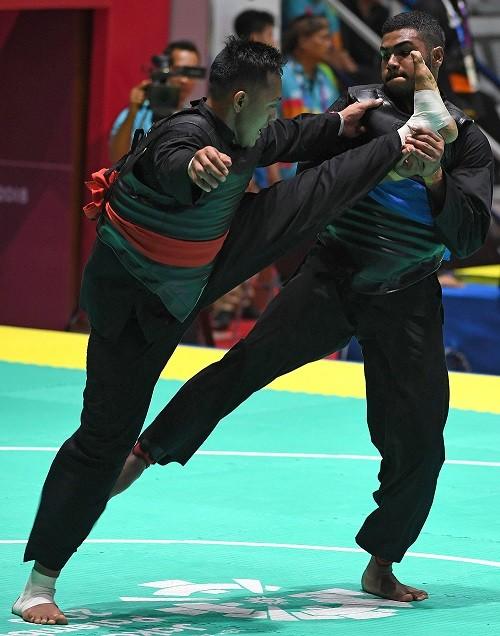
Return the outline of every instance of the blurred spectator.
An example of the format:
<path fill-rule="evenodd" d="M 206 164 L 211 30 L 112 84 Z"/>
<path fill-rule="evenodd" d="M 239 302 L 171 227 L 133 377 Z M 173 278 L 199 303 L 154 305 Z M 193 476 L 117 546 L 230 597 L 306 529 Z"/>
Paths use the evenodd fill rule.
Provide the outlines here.
<path fill-rule="evenodd" d="M 234 29 L 236 34 L 241 38 L 264 43 L 272 46 L 276 46 L 274 34 L 275 18 L 270 12 L 250 9 L 244 11 L 237 16 L 234 23 Z"/>
<path fill-rule="evenodd" d="M 298 16 L 291 21 L 283 36 L 283 51 L 290 61 L 284 66 L 281 111 L 282 116 L 288 118 L 304 113 L 322 113 L 341 95 L 336 77 L 330 66 L 325 62 L 332 47 L 327 17 L 313 14 L 312 10 L 308 14 Z M 298 267 L 310 247 L 310 242 L 298 246 L 275 263 L 281 281 L 287 280 Z M 295 174 L 296 164 L 282 164 L 280 166 L 281 177 L 285 179 L 290 178 Z M 302 7 L 307 4 L 318 12 L 327 3 L 312 2 L 308 3 L 297 3 Z"/>
<path fill-rule="evenodd" d="M 331 46 L 327 18 L 308 15 L 296 17 L 291 23 L 283 38 L 283 52 L 289 59 L 283 70 L 283 82 L 281 107 L 282 117 L 291 118 L 302 113 L 322 113 L 338 98 L 340 93 L 335 76 L 331 68 L 324 61 Z M 283 178 L 290 178 L 295 172 L 295 165 L 282 164 L 281 174 Z"/>
<path fill-rule="evenodd" d="M 113 163 L 128 152 L 135 130 L 142 128 L 145 132 L 150 129 L 155 119 L 154 114 L 147 96 L 147 89 L 151 82 L 149 78 L 144 80 L 130 90 L 129 105 L 120 112 L 111 129 L 109 148 L 110 158 Z M 162 53 L 169 58 L 169 70 L 174 72 L 181 67 L 197 67 L 200 63 L 200 55 L 196 46 L 191 41 L 174 41 Z M 168 85 L 179 89 L 177 111 L 188 105 L 189 98 L 195 87 L 197 79 L 183 75 L 174 75 L 168 79 Z"/>
<path fill-rule="evenodd" d="M 332 47 L 338 50 L 342 49 L 342 44 L 340 22 L 336 13 L 332 6 L 327 2 L 323 0 L 282 0 L 282 13 L 283 31 L 288 30 L 292 22 L 297 18 L 305 15 L 323 17 L 327 20 L 329 32 L 332 40 Z"/>
<path fill-rule="evenodd" d="M 282 0 L 282 19 L 284 32 L 288 29 L 293 21 L 298 17 L 306 15 L 324 17 L 328 23 L 328 28 L 331 40 L 331 46 L 327 54 L 326 61 L 340 74 L 346 73 L 349 75 L 356 71 L 356 65 L 343 42 L 341 28 L 341 24 L 334 8 L 325 0 Z M 346 77 L 346 85 L 350 83 Z"/>
<path fill-rule="evenodd" d="M 217 300 L 212 307 L 213 312 L 211 321 L 212 327 L 216 331 L 222 331 L 227 329 L 232 321 L 241 318 L 251 318 L 256 319 L 259 315 L 256 309 L 253 308 L 252 303 L 254 292 L 252 284 L 252 279 L 238 286 Z M 250 311 L 250 315 L 246 312 Z"/>
<path fill-rule="evenodd" d="M 380 79 L 380 59 L 373 47 L 369 44 L 344 22 L 341 22 L 341 34 L 344 47 L 349 53 L 355 65 L 351 72 L 353 83 L 360 84 L 378 83 Z M 390 14 L 389 10 L 378 0 L 343 0 L 343 4 L 377 34 L 381 36 L 383 24 Z"/>

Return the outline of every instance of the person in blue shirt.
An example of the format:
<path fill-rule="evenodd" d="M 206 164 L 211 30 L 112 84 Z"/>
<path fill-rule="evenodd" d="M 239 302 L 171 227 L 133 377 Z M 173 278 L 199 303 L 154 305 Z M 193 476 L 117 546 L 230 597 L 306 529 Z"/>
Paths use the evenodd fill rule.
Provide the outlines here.
<path fill-rule="evenodd" d="M 147 88 L 152 81 L 149 79 L 145 79 L 131 89 L 129 100 L 129 105 L 121 111 L 114 122 L 110 133 L 109 146 L 110 161 L 115 162 L 128 152 L 134 133 L 138 129 L 143 129 L 146 133 L 154 123 L 154 114 L 147 97 Z M 191 41 L 174 41 L 162 53 L 170 58 L 170 70 L 174 71 L 181 67 L 189 67 L 198 66 L 200 62 L 200 55 L 196 46 Z M 189 98 L 194 90 L 197 80 L 183 75 L 170 77 L 168 81 L 169 85 L 177 87 L 179 91 L 178 111 L 188 105 Z"/>
<path fill-rule="evenodd" d="M 331 46 L 328 56 L 328 62 L 337 72 L 351 76 L 356 70 L 356 65 L 345 45 L 342 32 L 343 27 L 335 10 L 327 0 L 282 0 L 282 24 L 285 32 L 293 21 L 297 18 L 304 15 L 316 17 L 324 17 L 327 22 Z"/>
<path fill-rule="evenodd" d="M 286 118 L 292 118 L 303 113 L 320 113 L 325 111 L 331 103 L 337 99 L 340 93 L 334 73 L 325 61 L 331 46 L 327 18 L 307 14 L 296 18 L 292 21 L 283 39 L 283 53 L 288 57 L 288 61 L 283 70 L 281 111 L 281 115 Z M 281 168 L 281 174 L 283 178 L 291 178 L 295 173 L 296 166 L 292 164 L 283 164 Z"/>
<path fill-rule="evenodd" d="M 328 27 L 332 40 L 333 47 L 338 45 L 341 30 L 339 20 L 334 8 L 329 3 L 324 0 L 282 0 L 282 14 L 283 26 L 286 30 L 296 18 L 304 15 L 325 17 L 328 23 Z"/>

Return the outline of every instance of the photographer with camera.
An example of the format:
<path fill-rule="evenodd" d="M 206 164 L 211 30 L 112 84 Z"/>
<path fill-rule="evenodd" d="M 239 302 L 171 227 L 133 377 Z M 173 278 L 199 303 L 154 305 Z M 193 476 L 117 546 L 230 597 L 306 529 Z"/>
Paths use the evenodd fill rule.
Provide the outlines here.
<path fill-rule="evenodd" d="M 121 111 L 113 124 L 110 135 L 109 150 L 110 158 L 113 163 L 128 152 L 134 133 L 137 129 L 143 129 L 146 133 L 155 121 L 171 114 L 189 105 L 188 100 L 194 89 L 197 79 L 205 77 L 205 70 L 199 66 L 200 60 L 200 55 L 196 46 L 190 41 L 179 40 L 171 43 L 161 54 L 152 57 L 152 67 L 149 78 L 143 80 L 130 91 L 129 106 Z"/>

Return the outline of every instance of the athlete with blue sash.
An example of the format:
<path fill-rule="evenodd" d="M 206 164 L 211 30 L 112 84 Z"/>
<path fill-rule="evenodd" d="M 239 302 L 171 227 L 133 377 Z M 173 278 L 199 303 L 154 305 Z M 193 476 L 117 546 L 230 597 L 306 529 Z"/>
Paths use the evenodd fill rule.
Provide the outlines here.
<path fill-rule="evenodd" d="M 364 521 L 355 541 L 372 556 L 362 578 L 362 589 L 378 596 L 404 602 L 425 600 L 428 592 L 399 583 L 392 571 L 392 562 L 400 562 L 421 531 L 430 510 L 444 456 L 443 432 L 448 412 L 449 392 L 442 334 L 443 309 L 436 271 L 448 252 L 463 258 L 481 247 L 489 227 L 493 177 L 493 160 L 489 143 L 472 121 L 450 103 L 446 104 L 459 132 L 455 142 L 447 144 L 435 132 L 413 137 L 417 155 L 405 159 L 363 198 L 328 225 L 296 275 L 270 304 L 249 335 L 230 350 L 219 363 L 209 366 L 187 383 L 138 440 L 143 460 L 136 451 L 128 460 L 117 487 L 124 487 L 149 463 L 186 462 L 220 421 L 253 393 L 281 375 L 344 347 L 354 335 L 363 349 L 367 396 L 367 420 L 372 441 L 382 456 L 378 490 L 373 494 L 377 507 Z M 413 66 L 420 54 L 436 79 L 443 57 L 443 35 L 437 20 L 428 15 L 410 11 L 386 20 L 380 49 L 382 84 L 350 88 L 347 99 L 334 104 L 337 111 L 347 103 L 382 96 L 384 105 L 368 114 L 365 139 L 347 141 L 346 147 L 358 146 L 401 125 L 413 110 L 413 97 L 419 77 Z"/>

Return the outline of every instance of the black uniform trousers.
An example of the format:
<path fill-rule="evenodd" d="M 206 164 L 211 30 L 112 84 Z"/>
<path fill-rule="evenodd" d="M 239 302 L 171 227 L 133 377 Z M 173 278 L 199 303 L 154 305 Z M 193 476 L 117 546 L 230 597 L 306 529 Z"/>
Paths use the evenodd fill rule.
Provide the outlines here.
<path fill-rule="evenodd" d="M 356 538 L 359 545 L 369 553 L 391 561 L 400 561 L 411 544 L 416 540 L 427 517 L 433 500 L 438 475 L 444 460 L 443 431 L 447 416 L 449 396 L 448 379 L 443 346 L 441 289 L 436 276 L 432 275 L 406 289 L 383 296 L 354 293 L 351 288 L 350 274 L 341 270 L 327 247 L 317 246 L 297 274 L 271 303 L 248 336 L 232 348 L 221 360 L 203 370 L 186 383 L 141 437 L 162 463 L 174 460 L 185 463 L 207 437 L 219 421 L 252 394 L 276 378 L 309 362 L 320 359 L 346 345 L 352 336 L 357 337 L 363 350 L 367 397 L 367 418 L 371 439 L 382 457 L 379 475 L 380 486 L 373 496 L 378 506 L 366 519 Z"/>
<path fill-rule="evenodd" d="M 141 430 L 158 377 L 185 331 L 199 310 L 270 264 L 296 244 L 314 236 L 326 223 L 369 191 L 386 175 L 400 157 L 400 137 L 395 133 L 372 141 L 360 149 L 349 151 L 299 175 L 293 180 L 278 183 L 256 195 L 246 194 L 232 222 L 230 230 L 208 283 L 197 305 L 187 320 L 182 323 L 174 319 L 155 296 L 123 269 L 108 247 L 98 241 L 87 266 L 82 289 L 82 297 L 90 318 L 91 330 L 87 353 L 87 376 L 80 427 L 60 448 L 50 469 L 43 488 L 40 503 L 24 556 L 25 561 L 35 559 L 49 569 L 60 570 L 83 541 L 103 511 L 125 460 Z M 191 430 L 193 448 L 197 446 L 198 429 Z"/>

